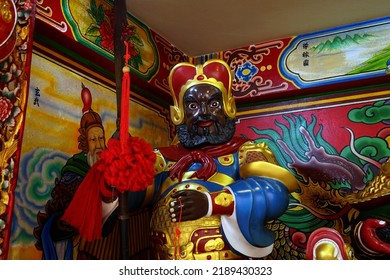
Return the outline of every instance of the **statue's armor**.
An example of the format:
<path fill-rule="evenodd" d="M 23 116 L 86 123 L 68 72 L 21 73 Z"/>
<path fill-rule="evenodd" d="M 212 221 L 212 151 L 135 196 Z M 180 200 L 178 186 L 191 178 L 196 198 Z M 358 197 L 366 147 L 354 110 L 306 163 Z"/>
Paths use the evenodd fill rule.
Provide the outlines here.
<path fill-rule="evenodd" d="M 167 175 L 175 162 L 167 161 L 159 151 L 156 151 L 157 157 L 156 166 L 156 170 L 163 178 L 161 182 L 161 188 L 158 192 L 158 202 L 155 206 L 151 221 L 151 236 L 153 250 L 157 259 L 178 259 L 215 260 L 239 259 L 243 258 L 231 251 L 221 232 L 221 219 L 219 215 L 214 215 L 196 220 L 172 223 L 168 210 L 171 199 L 170 194 L 185 189 L 211 193 L 221 191 L 226 186 L 232 183 L 240 178 L 239 171 L 241 165 L 256 160 L 261 160 L 271 162 L 275 161 L 273 155 L 264 143 L 258 144 L 248 141 L 238 149 L 236 153 L 220 156 L 213 159 L 217 165 L 217 172 L 206 181 L 200 180 L 196 178 L 190 178 L 193 173 L 199 168 L 199 163 L 192 164 L 188 170 L 184 173 L 182 182 L 171 178 Z M 234 203 L 233 199 L 230 203 Z"/>

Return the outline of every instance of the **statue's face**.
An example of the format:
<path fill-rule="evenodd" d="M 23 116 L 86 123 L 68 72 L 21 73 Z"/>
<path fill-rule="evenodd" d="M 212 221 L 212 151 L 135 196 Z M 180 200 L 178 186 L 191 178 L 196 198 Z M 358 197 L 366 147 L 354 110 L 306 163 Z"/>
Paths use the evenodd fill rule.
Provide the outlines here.
<path fill-rule="evenodd" d="M 194 86 L 187 90 L 184 96 L 184 108 L 185 118 L 184 118 L 187 128 L 191 129 L 195 129 L 197 135 L 201 136 L 214 135 L 218 133 L 216 122 L 218 122 L 224 126 L 226 122 L 226 118 L 223 111 L 222 102 L 222 94 L 216 87 L 205 84 Z"/>
<path fill-rule="evenodd" d="M 186 147 L 193 147 L 208 143 L 209 144 L 219 144 L 229 141 L 234 134 L 234 120 L 227 118 L 224 113 L 223 106 L 222 94 L 219 89 L 211 85 L 205 84 L 199 84 L 188 89 L 184 95 L 183 108 L 184 106 L 184 124 L 178 127 L 178 134 L 180 142 Z"/>

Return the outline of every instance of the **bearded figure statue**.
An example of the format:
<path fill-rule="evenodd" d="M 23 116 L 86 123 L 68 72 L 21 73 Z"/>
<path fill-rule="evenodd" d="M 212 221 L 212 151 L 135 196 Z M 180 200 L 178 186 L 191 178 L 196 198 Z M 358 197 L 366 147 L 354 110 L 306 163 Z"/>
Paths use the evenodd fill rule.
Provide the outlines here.
<path fill-rule="evenodd" d="M 276 219 L 286 211 L 289 203 L 289 194 L 299 186 L 294 176 L 287 170 L 278 165 L 272 152 L 265 143 L 257 143 L 235 135 L 235 120 L 236 110 L 235 101 L 231 93 L 232 75 L 229 66 L 222 60 L 210 60 L 202 65 L 193 65 L 189 63 L 180 63 L 170 71 L 169 82 L 173 103 L 170 109 L 171 119 L 177 128 L 177 140 L 172 146 L 155 149 L 156 156 L 154 184 L 145 191 L 139 192 L 128 192 L 131 209 L 142 206 L 150 206 L 153 210 L 151 218 L 151 241 L 154 259 L 184 259 L 207 260 L 248 259 L 265 257 L 272 252 L 275 235 L 264 226 L 269 221 Z"/>

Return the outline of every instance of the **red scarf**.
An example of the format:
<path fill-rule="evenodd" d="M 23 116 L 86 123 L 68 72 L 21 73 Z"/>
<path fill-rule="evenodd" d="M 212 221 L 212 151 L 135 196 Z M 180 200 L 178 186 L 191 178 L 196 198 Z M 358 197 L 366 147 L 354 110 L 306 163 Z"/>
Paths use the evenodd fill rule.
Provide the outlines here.
<path fill-rule="evenodd" d="M 201 168 L 193 174 L 190 178 L 194 178 L 194 177 L 206 180 L 212 176 L 216 171 L 216 165 L 213 159 L 214 157 L 218 157 L 236 152 L 242 144 L 249 140 L 241 137 L 235 136 L 228 142 L 224 144 L 208 146 L 197 149 L 189 149 L 185 148 L 180 144 L 173 146 L 161 148 L 159 150 L 165 158 L 171 161 L 177 161 L 171 169 L 169 176 L 172 178 L 178 178 L 179 182 L 182 180 L 182 176 L 193 163 L 201 163 Z"/>

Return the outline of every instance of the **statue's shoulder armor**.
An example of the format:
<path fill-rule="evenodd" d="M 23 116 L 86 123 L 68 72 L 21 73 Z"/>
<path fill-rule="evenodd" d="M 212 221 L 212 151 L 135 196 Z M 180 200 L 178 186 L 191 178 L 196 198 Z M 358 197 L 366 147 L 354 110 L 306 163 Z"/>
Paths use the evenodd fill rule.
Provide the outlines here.
<path fill-rule="evenodd" d="M 156 174 L 156 175 L 161 173 L 169 171 L 174 165 L 177 162 L 175 161 L 171 161 L 166 158 L 158 148 L 157 147 L 154 151 L 156 155 L 156 159 L 154 167 Z"/>
<path fill-rule="evenodd" d="M 156 174 L 158 174 L 164 171 L 166 167 L 167 164 L 165 159 L 160 150 L 156 148 L 155 147 L 154 152 L 156 155 L 156 160 L 154 166 L 154 167 Z"/>
<path fill-rule="evenodd" d="M 267 144 L 264 142 L 247 141 L 240 147 L 238 157 L 239 157 L 240 165 L 256 161 L 264 161 L 277 164 L 277 162 L 273 153 L 269 148 Z"/>

